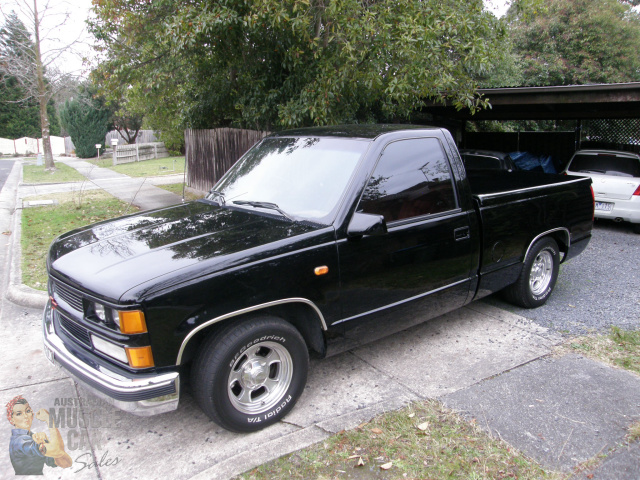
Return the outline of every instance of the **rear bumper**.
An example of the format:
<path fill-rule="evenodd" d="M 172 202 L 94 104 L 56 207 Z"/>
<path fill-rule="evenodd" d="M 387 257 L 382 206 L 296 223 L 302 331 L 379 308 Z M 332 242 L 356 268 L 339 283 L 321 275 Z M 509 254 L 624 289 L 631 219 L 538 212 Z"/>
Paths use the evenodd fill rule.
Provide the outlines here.
<path fill-rule="evenodd" d="M 122 410 L 141 416 L 149 416 L 177 409 L 179 398 L 179 372 L 173 372 L 156 375 L 125 376 L 109 370 L 98 364 L 92 365 L 80 359 L 67 348 L 55 331 L 53 319 L 53 313 L 49 302 L 43 312 L 43 337 L 45 353 L 50 362 L 62 369 L 80 384 L 95 395 L 110 404 Z"/>
<path fill-rule="evenodd" d="M 628 200 L 613 199 L 596 196 L 595 202 L 614 203 L 614 208 L 610 211 L 595 210 L 595 217 L 599 218 L 615 220 L 620 220 L 636 224 L 640 223 L 640 196 L 632 196 L 632 198 Z"/>

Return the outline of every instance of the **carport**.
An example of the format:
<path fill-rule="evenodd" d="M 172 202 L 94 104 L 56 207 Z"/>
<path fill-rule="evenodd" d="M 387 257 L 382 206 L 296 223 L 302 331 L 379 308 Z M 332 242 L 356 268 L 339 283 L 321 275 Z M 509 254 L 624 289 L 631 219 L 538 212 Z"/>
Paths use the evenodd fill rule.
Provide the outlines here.
<path fill-rule="evenodd" d="M 566 164 L 575 150 L 587 146 L 640 152 L 640 82 L 627 83 L 538 87 L 521 87 L 481 89 L 480 93 L 489 100 L 492 108 L 480 111 L 473 115 L 467 109 L 458 111 L 452 106 L 433 103 L 425 107 L 422 112 L 431 116 L 433 122 L 446 124 L 456 135 L 460 147 L 504 151 L 527 151 L 537 154 L 551 154 L 557 167 Z M 574 131 L 551 132 L 468 132 L 466 128 L 467 122 L 483 120 L 576 120 Z"/>

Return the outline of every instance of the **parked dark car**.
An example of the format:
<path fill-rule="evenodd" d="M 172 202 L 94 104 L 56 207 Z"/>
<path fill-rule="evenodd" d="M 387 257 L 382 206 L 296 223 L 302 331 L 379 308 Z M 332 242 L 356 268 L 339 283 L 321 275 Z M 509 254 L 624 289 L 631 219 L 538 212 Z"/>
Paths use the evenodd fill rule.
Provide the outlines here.
<path fill-rule="evenodd" d="M 517 168 L 508 153 L 496 151 L 467 149 L 460 149 L 460 153 L 465 167 L 467 171 L 492 170 L 515 171 Z"/>
<path fill-rule="evenodd" d="M 503 171 L 466 172 L 451 135 L 445 129 L 394 125 L 303 129 L 278 133 L 261 140 L 228 171 L 205 199 L 98 223 L 64 234 L 53 242 L 47 259 L 50 300 L 42 316 L 46 356 L 99 396 L 132 413 L 147 415 L 176 409 L 182 382 L 188 374 L 195 400 L 211 419 L 227 429 L 239 432 L 255 431 L 281 419 L 293 408 L 306 383 L 309 354 L 326 357 L 329 344 L 363 323 L 402 318 L 410 312 L 427 320 L 502 289 L 515 304 L 531 308 L 544 304 L 555 286 L 560 264 L 583 251 L 592 237 L 593 203 L 590 178 Z"/>

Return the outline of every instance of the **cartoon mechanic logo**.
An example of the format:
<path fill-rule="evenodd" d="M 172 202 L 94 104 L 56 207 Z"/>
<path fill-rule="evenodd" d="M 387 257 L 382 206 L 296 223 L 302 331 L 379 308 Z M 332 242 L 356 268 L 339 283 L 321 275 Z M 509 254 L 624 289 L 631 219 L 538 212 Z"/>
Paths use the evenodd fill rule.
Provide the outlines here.
<path fill-rule="evenodd" d="M 32 432 L 31 428 L 34 418 L 34 413 L 26 399 L 19 394 L 6 404 L 6 412 L 8 421 L 13 426 L 9 449 L 10 459 L 16 475 L 43 475 L 44 464 L 50 467 L 70 468 L 73 462 L 70 456 L 66 453 L 62 436 L 50 418 L 49 413 L 46 409 L 40 409 L 35 414 L 35 418 L 48 426 L 48 432 Z"/>

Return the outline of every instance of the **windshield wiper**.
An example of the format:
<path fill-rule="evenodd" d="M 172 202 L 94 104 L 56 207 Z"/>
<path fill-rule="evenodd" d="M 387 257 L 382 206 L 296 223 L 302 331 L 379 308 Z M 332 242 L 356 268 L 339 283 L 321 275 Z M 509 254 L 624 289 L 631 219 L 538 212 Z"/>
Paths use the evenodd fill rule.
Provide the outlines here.
<path fill-rule="evenodd" d="M 235 204 L 242 205 L 246 205 L 259 208 L 271 209 L 276 211 L 286 218 L 293 222 L 297 221 L 281 209 L 279 207 L 277 204 L 269 202 L 249 201 L 237 200 L 232 202 Z"/>
<path fill-rule="evenodd" d="M 218 191 L 212 190 L 211 190 L 207 196 L 207 198 L 218 202 L 220 206 L 225 206 L 226 202 L 224 194 Z"/>

